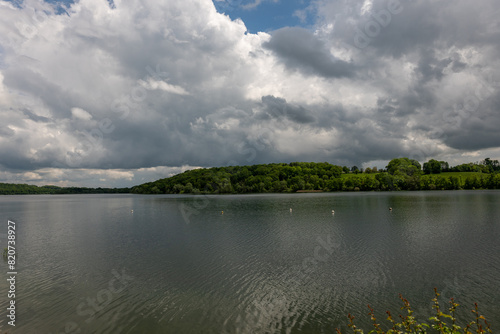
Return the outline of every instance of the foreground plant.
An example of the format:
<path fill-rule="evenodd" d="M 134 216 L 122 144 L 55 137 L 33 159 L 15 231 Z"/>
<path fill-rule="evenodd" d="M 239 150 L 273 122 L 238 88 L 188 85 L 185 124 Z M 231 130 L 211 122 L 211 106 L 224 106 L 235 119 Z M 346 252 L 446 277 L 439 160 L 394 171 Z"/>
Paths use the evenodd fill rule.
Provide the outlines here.
<path fill-rule="evenodd" d="M 403 314 L 399 314 L 399 318 L 396 322 L 391 313 L 387 310 L 387 320 L 392 328 L 386 331 L 381 328 L 375 316 L 374 310 L 368 305 L 370 317 L 374 328 L 367 333 L 387 334 L 438 333 L 444 334 L 448 333 L 455 334 L 493 333 L 488 322 L 479 312 L 477 303 L 474 303 L 475 307 L 472 312 L 476 318 L 463 328 L 457 325 L 456 310 L 459 305 L 452 297 L 449 302 L 450 306 L 447 312 L 442 311 L 438 298 L 440 295 L 435 287 L 435 296 L 432 300 L 434 304 L 432 307 L 435 312 L 435 316 L 429 318 L 431 325 L 424 322 L 418 322 L 413 315 L 414 312 L 410 306 L 409 301 L 400 294 L 399 297 L 403 303 L 401 309 Z M 358 328 L 354 323 L 355 317 L 349 313 L 348 317 L 349 321 L 348 326 L 355 333 L 364 333 L 364 330 Z M 336 333 L 343 334 L 337 327 Z"/>

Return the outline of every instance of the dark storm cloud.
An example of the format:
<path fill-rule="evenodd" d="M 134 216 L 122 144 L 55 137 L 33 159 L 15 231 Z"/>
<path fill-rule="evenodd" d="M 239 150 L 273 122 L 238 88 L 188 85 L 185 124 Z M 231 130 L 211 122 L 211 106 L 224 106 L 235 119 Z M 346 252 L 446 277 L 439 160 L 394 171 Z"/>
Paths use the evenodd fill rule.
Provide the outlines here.
<path fill-rule="evenodd" d="M 330 78 L 331 77 L 341 78 L 342 77 L 353 77 L 355 74 L 355 68 L 353 64 L 333 57 L 328 50 L 324 42 L 322 41 L 310 31 L 302 28 L 294 27 L 286 27 L 273 32 L 271 40 L 263 46 L 275 52 L 289 69 L 294 70 L 299 70 L 306 73 Z"/>
<path fill-rule="evenodd" d="M 369 1 L 349 0 L 344 2 L 319 1 L 319 9 L 318 13 L 323 19 L 325 24 L 334 22 L 336 27 L 330 32 L 333 39 L 340 40 L 353 47 L 363 49 L 364 53 L 371 57 L 373 51 L 380 55 L 389 56 L 396 58 L 404 57 L 416 50 L 434 47 L 438 49 L 451 47 L 480 46 L 487 44 L 498 44 L 494 37 L 498 28 L 496 17 L 498 10 L 496 3 L 491 0 L 479 3 L 466 0 L 449 1 L 449 0 L 436 2 L 428 0 L 417 1 L 407 0 L 372 0 L 368 9 L 361 9 Z"/>
<path fill-rule="evenodd" d="M 26 157 L 18 153 L 19 147 L 26 147 L 22 141 L 16 140 L 10 145 L 4 147 L 0 150 L 0 154 L 2 158 L 0 165 L 5 169 L 10 170 L 30 170 L 35 169 L 38 167 L 44 167 L 40 165 L 36 167 L 31 160 Z"/>
<path fill-rule="evenodd" d="M 473 150 L 478 150 L 490 148 L 495 148 L 500 146 L 500 139 L 497 131 L 486 131 L 482 128 L 478 130 L 470 129 L 464 133 L 464 131 L 455 132 L 453 135 L 448 135 L 445 141 L 450 147 L 458 149 Z"/>
<path fill-rule="evenodd" d="M 418 72 L 422 77 L 421 81 L 426 82 L 432 80 L 440 81 L 444 76 L 444 71 L 452 62 L 452 58 L 437 59 L 433 56 L 434 50 L 425 50 L 428 52 L 422 52 L 423 54 L 420 58 L 418 65 L 414 72 Z"/>
<path fill-rule="evenodd" d="M 500 127 L 500 93 L 498 85 L 497 87 L 484 87 L 482 94 L 474 94 L 464 97 L 465 104 L 460 104 L 448 113 L 443 126 L 444 134 L 443 132 L 444 141 L 448 146 L 458 149 L 477 150 L 500 147 L 500 137 L 498 131 Z"/>
<path fill-rule="evenodd" d="M 310 114 L 310 112 L 301 106 L 296 106 L 288 104 L 285 99 L 272 96 L 264 96 L 262 98 L 263 112 L 260 117 L 265 118 L 269 117 L 278 119 L 282 118 L 286 118 L 294 122 L 301 124 L 305 124 L 314 122 L 315 118 Z"/>
<path fill-rule="evenodd" d="M 412 70 L 410 79 L 405 82 L 407 89 L 402 90 L 395 84 L 384 86 L 388 94 L 379 97 L 379 113 L 391 115 L 393 122 L 397 117 L 399 125 L 409 122 L 413 124 L 403 129 L 408 132 L 433 124 L 428 132 L 421 132 L 422 136 L 435 139 L 457 150 L 477 150 L 499 147 L 500 133 L 490 130 L 489 124 L 499 125 L 498 105 L 493 106 L 494 97 L 499 95 L 497 80 L 487 80 L 491 76 L 499 77 L 498 65 L 498 56 L 500 40 L 496 37 L 500 31 L 497 17 L 500 11 L 493 0 L 477 3 L 466 1 L 443 1 L 439 2 L 423 1 L 401 1 L 401 11 L 390 16 L 369 39 L 369 43 L 363 48 L 353 48 L 355 62 L 362 63 L 373 71 L 383 71 L 399 61 L 404 60 Z M 389 1 L 374 1 L 366 15 L 354 14 L 343 17 L 336 15 L 336 29 L 331 33 L 334 38 L 343 40 L 345 44 L 353 45 L 356 36 L 367 32 L 368 23 L 380 23 L 377 18 L 383 11 L 387 12 Z M 470 107 L 457 111 L 455 105 L 466 104 Z M 364 1 L 351 1 L 351 4 L 361 5 Z M 395 134 L 400 131 L 394 128 L 390 133 Z"/>

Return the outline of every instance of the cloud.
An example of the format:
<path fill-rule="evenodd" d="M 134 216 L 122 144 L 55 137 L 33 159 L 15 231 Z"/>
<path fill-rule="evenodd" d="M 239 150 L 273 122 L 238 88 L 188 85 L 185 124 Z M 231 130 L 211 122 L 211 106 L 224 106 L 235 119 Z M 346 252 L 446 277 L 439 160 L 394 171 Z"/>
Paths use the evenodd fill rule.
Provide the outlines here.
<path fill-rule="evenodd" d="M 73 117 L 82 120 L 90 120 L 92 119 L 92 115 L 91 115 L 86 111 L 80 108 L 72 108 L 71 111 Z"/>
<path fill-rule="evenodd" d="M 144 88 L 152 90 L 156 90 L 157 89 L 174 94 L 183 95 L 189 95 L 189 93 L 183 88 L 179 86 L 173 85 L 171 85 L 165 82 L 160 80 L 155 80 L 150 78 L 146 81 L 140 80 L 139 82 Z"/>
<path fill-rule="evenodd" d="M 277 119 L 285 118 L 297 123 L 307 124 L 315 121 L 314 117 L 309 114 L 311 113 L 301 106 L 296 106 L 288 104 L 285 99 L 281 98 L 277 98 L 273 96 L 263 96 L 262 99 L 263 111 L 260 116 L 264 119 L 268 119 L 272 118 Z"/>
<path fill-rule="evenodd" d="M 28 172 L 0 171 L 0 179 L 14 183 L 27 183 L 40 186 L 47 185 L 54 185 L 64 187 L 74 186 L 101 187 L 128 187 L 175 175 L 191 169 L 200 168 L 193 166 L 181 166 L 177 167 L 160 167 L 122 170 L 123 169 L 75 169 L 43 168 Z"/>
<path fill-rule="evenodd" d="M 242 6 L 243 9 L 253 9 L 260 5 L 262 2 L 262 0 L 254 0 L 254 2 L 252 3 L 250 3 L 243 5 Z"/>
<path fill-rule="evenodd" d="M 336 58 L 327 50 L 326 44 L 310 31 L 306 29 L 297 27 L 286 27 L 273 32 L 271 40 L 264 44 L 265 47 L 275 52 L 290 70 L 300 70 L 306 73 L 328 77 L 351 77 L 355 75 L 355 70 L 353 64 Z"/>
<path fill-rule="evenodd" d="M 244 10 L 254 10 L 262 4 L 262 3 L 267 2 L 271 2 L 276 3 L 280 1 L 281 0 L 213 0 L 222 8 L 240 8 Z"/>
<path fill-rule="evenodd" d="M 106 1 L 88 0 L 67 5 L 64 14 L 44 1 L 26 0 L 22 7 L 0 0 L 0 175 L 4 181 L 110 186 L 142 183 L 180 171 L 186 166 L 210 166 L 298 161 L 324 161 L 351 166 L 405 155 L 420 160 L 435 158 L 460 163 L 486 157 L 500 159 L 499 109 L 500 65 L 496 1 L 490 0 L 474 3 L 465 0 L 449 1 L 401 1 L 397 11 L 382 0 L 313 1 L 303 12 L 317 21 L 309 27 L 287 27 L 268 33 L 249 34 L 242 20 L 233 20 L 218 12 L 211 0 L 161 1 L 145 0 L 115 1 L 112 7 Z M 369 38 L 361 45 L 355 41 L 362 34 Z"/>

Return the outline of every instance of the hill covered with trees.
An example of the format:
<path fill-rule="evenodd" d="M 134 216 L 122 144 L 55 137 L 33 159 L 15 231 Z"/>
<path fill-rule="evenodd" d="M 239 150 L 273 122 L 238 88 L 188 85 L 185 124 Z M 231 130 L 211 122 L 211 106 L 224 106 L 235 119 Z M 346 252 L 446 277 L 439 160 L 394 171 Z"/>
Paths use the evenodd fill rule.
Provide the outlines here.
<path fill-rule="evenodd" d="M 134 187 L 130 190 L 134 193 L 250 193 L 273 192 L 295 192 L 301 190 L 317 190 L 329 187 L 334 188 L 334 182 L 339 180 L 342 173 L 342 167 L 326 163 L 310 163 L 296 162 L 288 164 L 284 163 L 246 166 L 219 167 L 206 169 L 195 169 L 164 179 Z"/>
<path fill-rule="evenodd" d="M 189 193 L 200 194 L 243 193 L 261 193 L 272 192 L 276 193 L 310 191 L 379 191 L 404 190 L 500 189 L 500 165 L 497 160 L 486 159 L 479 163 L 465 164 L 450 168 L 446 162 L 431 160 L 422 166 L 418 161 L 405 158 L 398 158 L 390 161 L 385 171 L 374 168 L 361 169 L 355 166 L 350 168 L 325 163 L 301 162 L 222 167 L 192 170 L 167 178 L 133 187 L 130 192 L 141 194 L 176 194 Z"/>

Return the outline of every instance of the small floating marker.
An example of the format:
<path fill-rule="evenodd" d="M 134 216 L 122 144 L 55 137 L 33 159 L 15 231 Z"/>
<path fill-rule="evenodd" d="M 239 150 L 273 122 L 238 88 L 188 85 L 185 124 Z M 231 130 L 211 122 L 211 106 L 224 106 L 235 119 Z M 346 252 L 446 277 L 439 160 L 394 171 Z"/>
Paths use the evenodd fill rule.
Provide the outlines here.
<path fill-rule="evenodd" d="M 392 207 L 389 207 L 389 211 L 392 211 Z"/>
<path fill-rule="evenodd" d="M 224 211 L 221 211 L 221 215 L 225 214 L 224 213 Z"/>
<path fill-rule="evenodd" d="M 131 213 L 135 212 L 133 211 L 135 210 L 131 210 Z"/>
<path fill-rule="evenodd" d="M 331 211 L 333 215 L 335 212 L 334 210 Z"/>
<path fill-rule="evenodd" d="M 289 209 L 290 213 L 292 213 L 292 208 Z"/>

